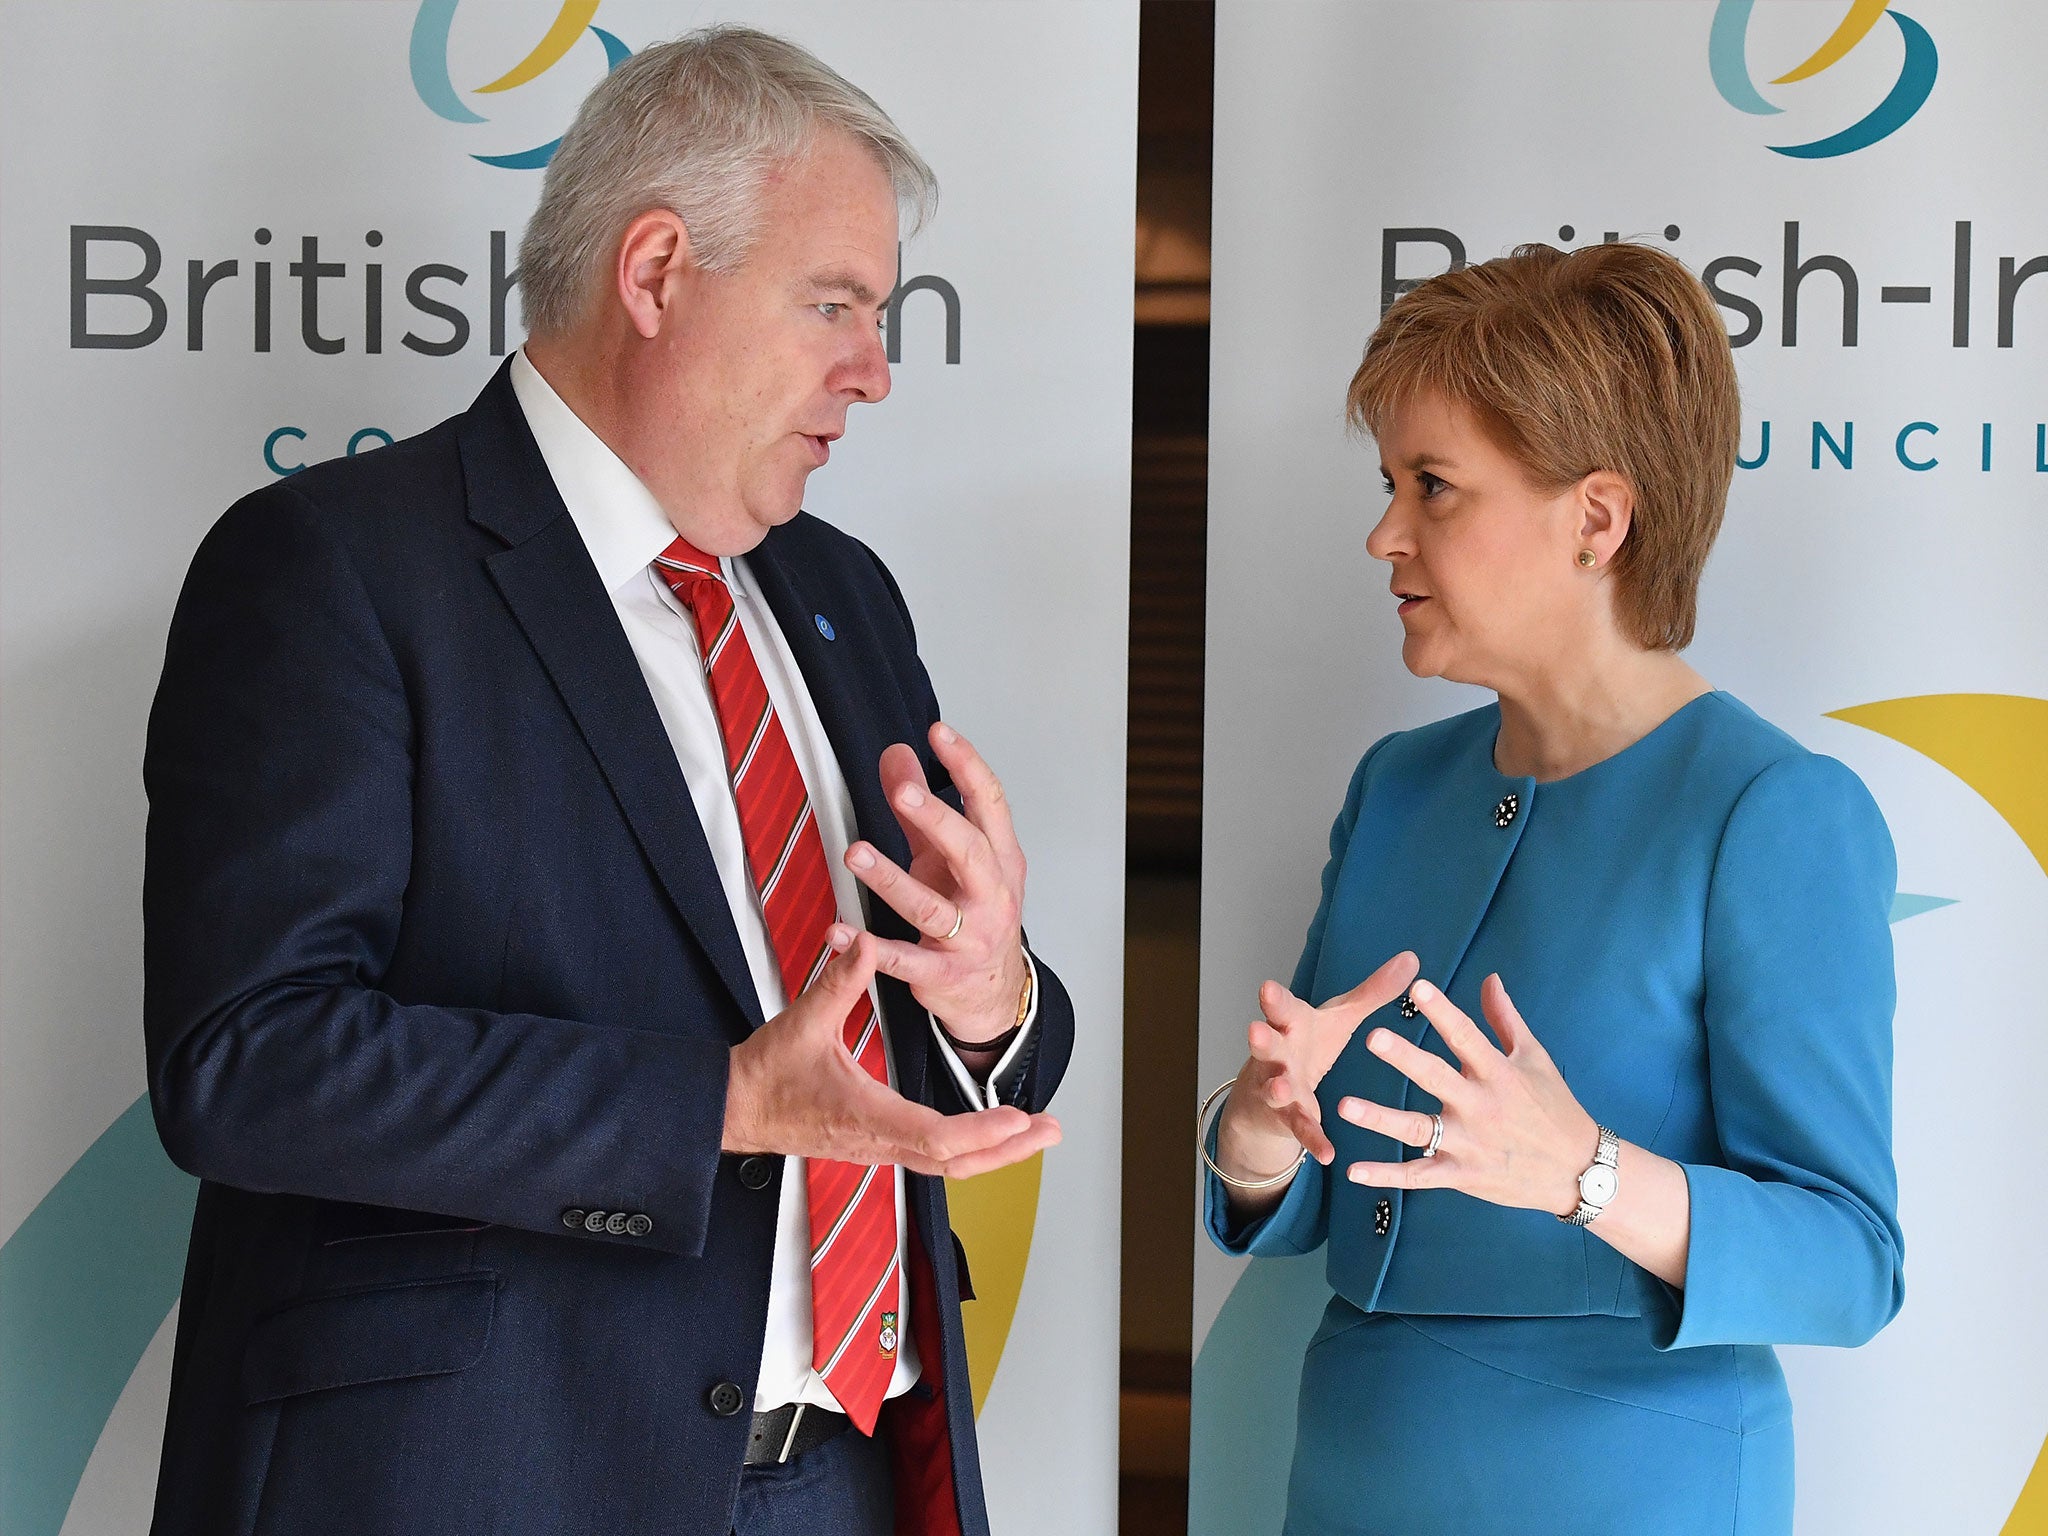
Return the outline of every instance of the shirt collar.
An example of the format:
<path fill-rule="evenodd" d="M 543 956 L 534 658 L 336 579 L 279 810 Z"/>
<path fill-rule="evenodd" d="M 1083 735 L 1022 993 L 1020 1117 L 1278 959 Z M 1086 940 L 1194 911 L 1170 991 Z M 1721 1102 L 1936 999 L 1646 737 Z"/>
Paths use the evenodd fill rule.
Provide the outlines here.
<path fill-rule="evenodd" d="M 653 560 L 676 538 L 676 531 L 650 491 L 598 435 L 564 401 L 520 349 L 510 364 L 510 382 L 548 469 L 608 593 L 616 593 L 628 582 L 645 573 Z M 721 560 L 730 578 L 733 563 Z"/>

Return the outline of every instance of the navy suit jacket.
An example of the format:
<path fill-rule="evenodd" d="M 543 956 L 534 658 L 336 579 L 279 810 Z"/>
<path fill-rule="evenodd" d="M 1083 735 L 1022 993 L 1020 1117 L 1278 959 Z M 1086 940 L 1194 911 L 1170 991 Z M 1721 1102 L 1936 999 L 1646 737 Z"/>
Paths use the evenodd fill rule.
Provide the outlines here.
<path fill-rule="evenodd" d="M 629 644 L 501 371 L 468 412 L 409 441 L 280 480 L 232 507 L 196 554 L 172 626 L 147 745 L 146 1024 L 152 1106 L 169 1155 L 202 1181 L 184 1287 L 154 1529 L 161 1536 L 726 1532 L 762 1347 L 782 1162 L 720 1153 L 728 1049 L 760 1022 L 759 1005 L 690 794 Z M 939 791 L 958 801 L 924 743 L 938 711 L 899 590 L 868 548 L 806 514 L 769 534 L 749 563 L 795 654 L 850 789 L 860 835 L 901 861 L 908 853 L 877 776 L 884 746 L 912 743 Z M 912 1319 L 925 1377 L 889 1410 L 902 1530 L 985 1532 L 959 1308 L 967 1277 L 939 1180 L 910 1175 Z M 885 978 L 881 996 L 901 1091 L 952 1112 L 959 1103 L 909 992 Z M 1044 962 L 1034 1052 L 1004 1097 L 1044 1108 L 1072 1050 L 1073 1009 Z M 884 909 L 877 931 L 915 936 Z M 590 1231 L 587 1211 L 628 1215 Z"/>

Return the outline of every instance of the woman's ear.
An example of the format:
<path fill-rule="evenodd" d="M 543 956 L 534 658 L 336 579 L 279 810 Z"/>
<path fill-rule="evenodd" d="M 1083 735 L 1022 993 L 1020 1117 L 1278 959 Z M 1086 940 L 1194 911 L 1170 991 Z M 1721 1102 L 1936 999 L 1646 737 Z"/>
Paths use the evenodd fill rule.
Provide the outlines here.
<path fill-rule="evenodd" d="M 1593 551 L 1596 566 L 1605 567 L 1615 558 L 1632 525 L 1634 492 L 1626 478 L 1612 471 L 1601 470 L 1585 476 L 1578 488 L 1582 511 L 1579 533 L 1580 549 Z"/>

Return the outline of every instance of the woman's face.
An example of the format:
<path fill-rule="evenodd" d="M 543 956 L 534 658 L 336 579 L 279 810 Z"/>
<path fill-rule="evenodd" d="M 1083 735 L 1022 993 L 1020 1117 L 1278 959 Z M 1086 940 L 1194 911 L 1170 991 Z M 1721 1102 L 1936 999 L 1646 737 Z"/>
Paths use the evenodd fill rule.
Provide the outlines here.
<path fill-rule="evenodd" d="M 1607 530 L 1590 527 L 1583 482 L 1552 496 L 1531 486 L 1520 466 L 1482 432 L 1469 413 L 1427 393 L 1395 413 L 1380 436 L 1381 468 L 1392 501 L 1366 541 L 1368 553 L 1392 566 L 1390 584 L 1404 630 L 1403 661 L 1412 673 L 1507 690 L 1519 679 L 1565 660 L 1587 638 L 1584 627 L 1604 610 L 1595 573 L 1577 565 L 1578 550 L 1597 545 L 1603 570 L 1612 553 Z"/>

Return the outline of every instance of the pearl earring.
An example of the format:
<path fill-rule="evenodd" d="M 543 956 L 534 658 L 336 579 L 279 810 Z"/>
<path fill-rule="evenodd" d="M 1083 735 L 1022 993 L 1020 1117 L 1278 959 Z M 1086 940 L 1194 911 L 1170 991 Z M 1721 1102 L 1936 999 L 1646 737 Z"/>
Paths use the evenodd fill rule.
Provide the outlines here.
<path fill-rule="evenodd" d="M 1597 564 L 1598 558 L 1596 552 L 1590 549 L 1582 549 L 1578 552 L 1577 559 L 1579 566 L 1586 568 L 1592 568 Z"/>

